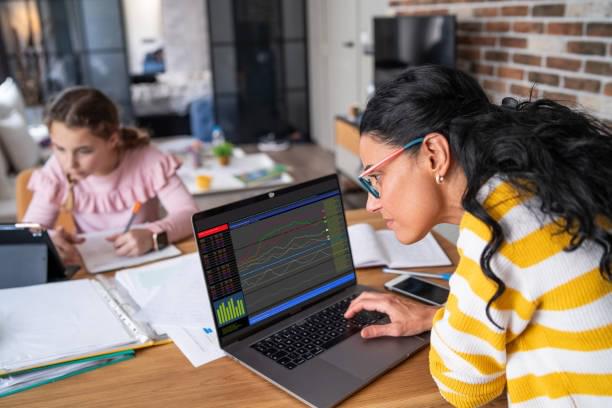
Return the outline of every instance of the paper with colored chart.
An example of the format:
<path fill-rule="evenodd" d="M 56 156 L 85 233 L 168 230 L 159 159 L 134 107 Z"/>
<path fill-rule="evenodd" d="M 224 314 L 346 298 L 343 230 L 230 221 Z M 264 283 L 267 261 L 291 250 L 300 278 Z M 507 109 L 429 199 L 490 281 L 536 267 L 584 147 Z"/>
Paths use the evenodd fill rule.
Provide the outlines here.
<path fill-rule="evenodd" d="M 194 366 L 199 366 L 225 355 L 219 346 L 198 253 L 192 253 L 141 267 L 128 269 L 117 272 L 115 278 L 128 292 L 141 309 L 136 315 L 137 319 L 149 322 L 158 333 L 166 333 Z"/>

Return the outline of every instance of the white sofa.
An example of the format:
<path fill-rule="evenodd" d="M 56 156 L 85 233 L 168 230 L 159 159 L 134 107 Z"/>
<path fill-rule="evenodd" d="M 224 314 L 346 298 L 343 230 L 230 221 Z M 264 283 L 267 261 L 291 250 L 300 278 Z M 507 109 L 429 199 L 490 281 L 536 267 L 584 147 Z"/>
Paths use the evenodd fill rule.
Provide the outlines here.
<path fill-rule="evenodd" d="M 41 150 L 37 142 L 32 136 L 28 125 L 24 100 L 18 86 L 11 78 L 7 78 L 0 86 L 0 222 L 12 222 L 16 219 L 15 192 L 15 176 L 20 171 L 40 164 L 42 160 Z"/>

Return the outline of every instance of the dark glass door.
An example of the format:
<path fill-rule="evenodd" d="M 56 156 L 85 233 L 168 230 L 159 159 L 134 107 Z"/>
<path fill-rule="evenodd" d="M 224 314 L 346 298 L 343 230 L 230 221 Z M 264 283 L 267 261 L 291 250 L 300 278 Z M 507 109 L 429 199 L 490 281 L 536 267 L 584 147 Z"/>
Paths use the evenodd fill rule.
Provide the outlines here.
<path fill-rule="evenodd" d="M 216 120 L 223 128 L 229 140 L 238 143 L 252 143 L 270 132 L 280 139 L 291 136 L 296 139 L 309 140 L 309 128 L 305 0 L 209 0 L 209 19 L 215 110 Z"/>

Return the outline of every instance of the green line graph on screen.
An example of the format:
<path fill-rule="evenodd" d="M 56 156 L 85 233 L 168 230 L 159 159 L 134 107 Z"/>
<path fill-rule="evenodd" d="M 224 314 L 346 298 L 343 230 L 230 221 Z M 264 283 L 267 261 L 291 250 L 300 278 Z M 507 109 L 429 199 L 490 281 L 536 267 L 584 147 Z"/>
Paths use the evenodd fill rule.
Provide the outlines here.
<path fill-rule="evenodd" d="M 332 262 L 338 270 L 350 269 L 350 260 L 341 203 L 337 198 L 326 200 L 315 206 L 300 209 L 291 214 L 273 219 L 260 225 L 259 231 L 252 231 L 249 239 L 245 239 L 240 247 L 236 249 L 236 258 L 240 273 L 243 290 L 247 295 L 273 282 L 295 275 L 304 270 L 310 270 L 310 278 L 315 280 L 327 272 L 321 265 Z"/>

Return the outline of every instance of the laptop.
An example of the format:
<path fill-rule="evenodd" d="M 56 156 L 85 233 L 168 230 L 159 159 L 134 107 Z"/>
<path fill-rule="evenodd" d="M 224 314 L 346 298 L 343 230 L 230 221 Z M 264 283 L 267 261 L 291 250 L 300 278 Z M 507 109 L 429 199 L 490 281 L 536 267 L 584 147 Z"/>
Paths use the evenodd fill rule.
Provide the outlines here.
<path fill-rule="evenodd" d="M 428 344 L 427 335 L 397 338 L 362 339 L 359 333 L 365 325 L 389 323 L 388 316 L 375 312 L 363 312 L 350 320 L 345 320 L 343 315 L 351 300 L 363 291 L 373 289 L 357 284 L 337 175 L 331 175 L 195 214 L 192 219 L 194 231 L 221 348 L 232 358 L 308 405 L 319 407 L 334 406 Z"/>

